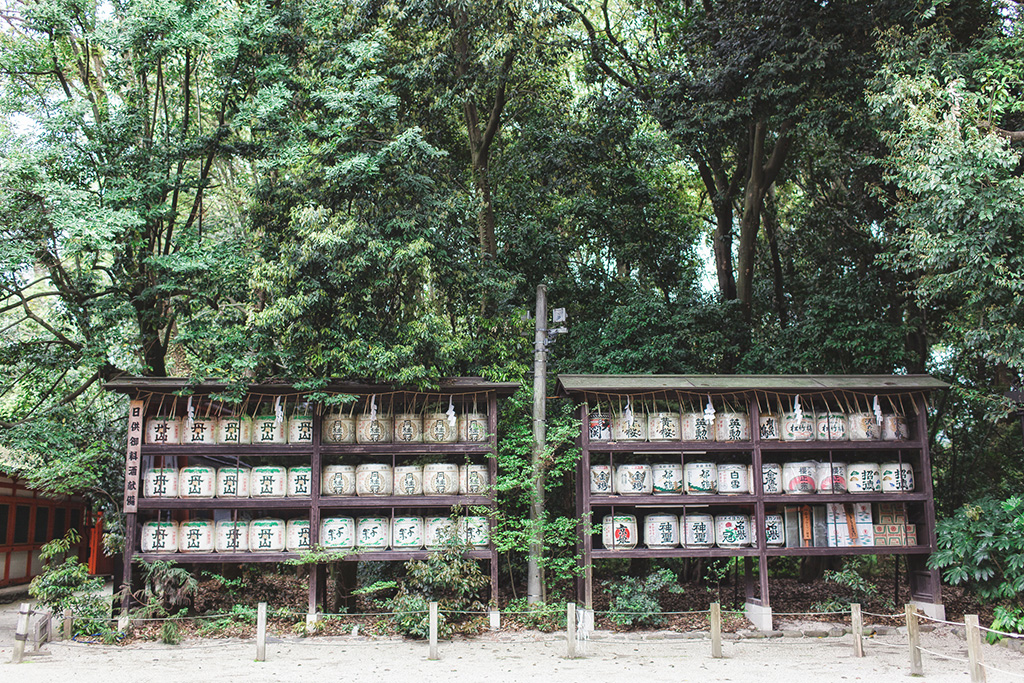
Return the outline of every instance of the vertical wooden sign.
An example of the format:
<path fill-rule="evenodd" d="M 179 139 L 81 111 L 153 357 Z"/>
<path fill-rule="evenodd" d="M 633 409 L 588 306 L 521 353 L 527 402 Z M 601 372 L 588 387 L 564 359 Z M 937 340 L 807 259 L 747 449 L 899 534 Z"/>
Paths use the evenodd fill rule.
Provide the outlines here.
<path fill-rule="evenodd" d="M 124 496 L 123 511 L 127 513 L 137 512 L 138 500 L 140 489 L 141 446 L 143 435 L 144 409 L 144 402 L 140 400 L 131 400 L 129 407 L 129 412 Z"/>

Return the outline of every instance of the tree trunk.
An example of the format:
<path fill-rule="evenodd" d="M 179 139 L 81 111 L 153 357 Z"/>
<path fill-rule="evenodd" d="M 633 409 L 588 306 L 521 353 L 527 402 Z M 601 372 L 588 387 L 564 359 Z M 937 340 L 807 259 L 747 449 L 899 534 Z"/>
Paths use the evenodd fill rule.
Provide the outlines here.
<path fill-rule="evenodd" d="M 788 314 L 785 299 L 783 275 L 778 245 L 778 232 L 779 228 L 777 212 L 777 206 L 775 202 L 775 186 L 773 183 L 764 201 L 764 224 L 770 252 L 773 277 L 774 293 L 778 317 L 781 328 L 786 328 L 788 324 Z"/>

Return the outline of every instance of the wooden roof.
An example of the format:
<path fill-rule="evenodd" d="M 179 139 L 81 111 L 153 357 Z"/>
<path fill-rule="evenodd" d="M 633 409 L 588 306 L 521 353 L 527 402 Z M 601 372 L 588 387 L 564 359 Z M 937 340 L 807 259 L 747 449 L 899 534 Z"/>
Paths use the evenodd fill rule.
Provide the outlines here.
<path fill-rule="evenodd" d="M 948 388 L 948 384 L 926 375 L 629 375 L 622 374 L 594 375 L 562 374 L 558 376 L 558 389 L 564 395 L 572 396 L 588 392 L 627 393 L 670 391 L 777 391 L 800 393 L 849 390 L 883 393 L 898 393 L 928 391 Z"/>
<path fill-rule="evenodd" d="M 509 396 L 519 389 L 520 383 L 508 383 L 490 382 L 478 377 L 457 377 L 439 380 L 437 390 L 424 390 L 419 388 L 356 382 L 330 381 L 323 387 L 309 390 L 309 393 L 317 392 L 363 394 L 379 394 L 404 391 L 417 393 L 458 394 L 467 394 L 478 392 L 495 391 L 498 396 Z M 238 386 L 221 380 L 212 380 L 196 382 L 187 378 L 125 376 L 103 384 L 106 390 L 135 395 L 146 393 L 165 393 L 202 394 L 222 392 Z M 249 393 L 274 394 L 289 394 L 298 392 L 294 383 L 272 381 L 267 383 L 248 385 Z"/>

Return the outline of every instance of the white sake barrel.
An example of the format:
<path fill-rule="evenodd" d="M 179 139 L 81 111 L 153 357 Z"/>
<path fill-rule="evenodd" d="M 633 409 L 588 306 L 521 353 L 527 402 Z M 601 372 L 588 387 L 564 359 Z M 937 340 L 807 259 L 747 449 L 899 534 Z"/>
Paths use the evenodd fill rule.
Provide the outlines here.
<path fill-rule="evenodd" d="M 745 413 L 729 412 L 717 413 L 715 418 L 716 436 L 716 440 L 720 442 L 737 441 L 746 441 L 750 440 L 750 424 L 749 415 Z"/>
<path fill-rule="evenodd" d="M 465 542 L 474 547 L 486 547 L 489 543 L 489 538 L 490 526 L 487 518 L 482 516 L 468 516 L 459 519 L 458 524 L 458 534 Z"/>
<path fill-rule="evenodd" d="M 860 412 L 858 413 L 851 413 L 848 417 L 848 425 L 849 439 L 855 441 L 872 441 L 881 439 L 881 428 L 874 413 L 868 412 Z"/>
<path fill-rule="evenodd" d="M 148 498 L 154 498 L 158 497 L 167 498 L 174 498 L 178 497 L 178 486 L 179 478 L 177 468 L 154 468 L 146 471 L 144 477 L 144 496 Z"/>
<path fill-rule="evenodd" d="M 325 496 L 356 496 L 356 467 L 351 465 L 327 465 L 322 469 L 321 493 Z"/>
<path fill-rule="evenodd" d="M 173 553 L 178 551 L 178 526 L 176 522 L 170 521 L 149 521 L 142 524 L 141 541 L 141 549 L 143 553 Z"/>
<path fill-rule="evenodd" d="M 217 470 L 216 496 L 225 498 L 229 497 L 248 498 L 250 495 L 250 470 L 241 468 L 229 467 L 224 467 Z"/>
<path fill-rule="evenodd" d="M 816 419 L 816 439 L 824 441 L 843 441 L 848 440 L 847 421 L 846 415 L 842 413 L 825 412 L 817 414 Z"/>
<path fill-rule="evenodd" d="M 767 547 L 781 547 L 785 545 L 785 531 L 783 514 L 765 514 L 765 542 Z"/>
<path fill-rule="evenodd" d="M 223 416 L 217 419 L 216 426 L 216 443 L 221 444 L 250 444 L 252 441 L 252 434 L 253 422 L 251 418 L 247 416 Z"/>
<path fill-rule="evenodd" d="M 444 463 L 431 463 L 423 466 L 423 487 L 424 495 L 428 496 L 447 495 L 457 495 L 459 488 L 459 469 L 457 465 Z"/>
<path fill-rule="evenodd" d="M 321 437 L 322 443 L 329 444 L 356 443 L 356 417 L 343 415 L 339 413 L 325 415 L 322 422 Z"/>
<path fill-rule="evenodd" d="M 645 516 L 644 523 L 644 542 L 647 547 L 653 549 L 676 548 L 679 544 L 679 520 L 674 514 L 653 514 Z"/>
<path fill-rule="evenodd" d="M 913 469 L 910 463 L 904 463 L 892 462 L 880 464 L 880 484 L 882 492 L 912 492 L 915 488 L 915 482 Z"/>
<path fill-rule="evenodd" d="M 356 442 L 362 444 L 389 443 L 393 435 L 393 421 L 391 416 L 378 413 L 373 420 L 369 414 L 361 414 L 356 417 Z"/>
<path fill-rule="evenodd" d="M 806 441 L 810 441 L 814 439 L 815 433 L 815 423 L 813 414 L 803 413 L 799 420 L 795 413 L 787 413 L 783 415 L 781 427 L 781 440 L 789 442 Z"/>
<path fill-rule="evenodd" d="M 679 413 L 673 412 L 653 412 L 648 414 L 648 439 L 653 442 L 664 441 L 676 441 L 680 440 L 680 433 L 681 425 Z"/>
<path fill-rule="evenodd" d="M 239 521 L 224 520 L 216 522 L 215 537 L 215 546 L 216 552 L 248 552 L 249 548 L 248 528 L 250 524 L 246 521 Z"/>
<path fill-rule="evenodd" d="M 424 526 L 422 517 L 396 517 L 391 520 L 391 549 L 396 550 L 420 550 L 424 544 Z"/>
<path fill-rule="evenodd" d="M 683 465 L 679 462 L 672 463 L 656 463 L 651 465 L 653 484 L 653 493 L 656 495 L 678 495 L 683 493 Z"/>
<path fill-rule="evenodd" d="M 612 468 L 608 465 L 592 465 L 590 468 L 590 490 L 591 494 L 602 495 L 609 495 L 613 493 L 612 478 Z"/>
<path fill-rule="evenodd" d="M 779 440 L 781 431 L 779 421 L 777 416 L 773 414 L 761 414 L 758 419 L 759 425 L 759 434 L 761 440 Z"/>
<path fill-rule="evenodd" d="M 748 469 L 746 465 L 734 463 L 724 463 L 718 465 L 717 469 L 718 473 L 718 493 L 722 495 L 729 495 L 750 494 L 750 485 Z"/>
<path fill-rule="evenodd" d="M 648 495 L 653 493 L 653 479 L 651 466 L 646 464 L 623 464 L 616 467 L 615 486 L 615 492 L 621 495 Z"/>
<path fill-rule="evenodd" d="M 613 418 L 613 438 L 617 441 L 645 441 L 647 438 L 647 420 L 642 412 L 638 411 L 629 416 L 631 420 L 627 420 L 627 416 L 622 414 L 615 414 Z"/>
<path fill-rule="evenodd" d="M 711 514 L 685 514 L 680 516 L 680 525 L 683 530 L 684 545 L 688 548 L 713 547 L 715 543 L 715 523 Z"/>
<path fill-rule="evenodd" d="M 395 415 L 393 423 L 393 443 L 422 443 L 423 439 L 423 424 L 422 419 L 418 414 L 410 413 L 399 413 Z"/>
<path fill-rule="evenodd" d="M 356 531 L 354 518 L 348 517 L 332 517 L 323 519 L 321 523 L 320 544 L 326 549 L 336 550 L 341 549 L 353 549 L 355 545 Z"/>
<path fill-rule="evenodd" d="M 292 415 L 288 421 L 288 444 L 311 444 L 313 440 L 313 415 Z"/>
<path fill-rule="evenodd" d="M 457 442 L 458 438 L 457 425 L 457 421 L 450 420 L 448 413 L 426 413 L 423 418 L 423 439 L 424 443 L 444 444 Z"/>
<path fill-rule="evenodd" d="M 783 480 L 786 494 L 808 494 L 815 493 L 817 489 L 817 463 L 813 461 L 789 462 L 783 465 Z"/>
<path fill-rule="evenodd" d="M 489 484 L 489 471 L 487 465 L 470 463 L 459 467 L 459 491 L 460 495 L 485 495 Z"/>
<path fill-rule="evenodd" d="M 425 545 L 427 549 L 437 549 L 449 543 L 456 537 L 457 529 L 456 524 L 448 517 L 429 517 L 425 519 Z"/>
<path fill-rule="evenodd" d="M 296 466 L 288 469 L 287 476 L 287 483 L 286 496 L 291 497 L 307 497 L 311 496 L 312 486 L 312 468 L 309 466 Z"/>
<path fill-rule="evenodd" d="M 287 443 L 287 421 L 282 418 L 279 422 L 274 414 L 263 414 L 255 417 L 253 423 L 253 433 L 252 444 L 283 444 Z"/>
<path fill-rule="evenodd" d="M 611 550 L 629 550 L 635 548 L 637 544 L 637 525 L 635 515 L 615 515 L 613 519 L 612 515 L 605 515 L 602 521 L 602 541 L 605 548 Z"/>
<path fill-rule="evenodd" d="M 817 490 L 821 492 L 837 492 L 841 493 L 846 491 L 846 463 L 842 462 L 822 462 L 817 465 L 816 476 Z"/>
<path fill-rule="evenodd" d="M 178 490 L 180 498 L 213 498 L 216 490 L 216 471 L 213 467 L 199 466 L 182 467 L 179 472 Z"/>
<path fill-rule="evenodd" d="M 762 463 L 762 484 L 764 494 L 769 495 L 779 494 L 783 493 L 783 475 L 782 466 L 777 463 Z"/>
<path fill-rule="evenodd" d="M 286 525 L 283 519 L 264 518 L 253 520 L 249 524 L 249 546 L 251 552 L 281 552 L 285 550 L 286 544 Z"/>
<path fill-rule="evenodd" d="M 694 495 L 716 494 L 718 485 L 718 469 L 716 463 L 705 462 L 685 463 L 684 470 L 684 475 L 686 486 L 686 493 Z"/>
<path fill-rule="evenodd" d="M 366 463 L 356 466 L 356 495 L 362 497 L 379 497 L 392 495 L 394 479 L 391 466 L 383 463 Z"/>
<path fill-rule="evenodd" d="M 146 424 L 146 443 L 151 444 L 164 445 L 179 444 L 181 440 L 181 423 L 180 419 L 174 416 L 154 416 L 147 419 Z"/>
<path fill-rule="evenodd" d="M 847 469 L 847 488 L 850 493 L 870 493 L 880 491 L 881 487 L 880 479 L 881 477 L 879 464 L 875 463 L 859 462 L 850 464 Z"/>
<path fill-rule="evenodd" d="M 882 439 L 888 441 L 902 441 L 908 439 L 908 426 L 904 416 L 897 414 L 889 414 L 883 416 L 882 430 Z"/>
<path fill-rule="evenodd" d="M 310 524 L 309 519 L 294 519 L 288 521 L 286 527 L 286 549 L 290 552 L 295 552 L 308 551 L 311 547 Z"/>
<path fill-rule="evenodd" d="M 205 445 L 216 444 L 216 422 L 215 418 L 207 417 L 194 417 L 190 424 L 187 419 L 182 420 L 183 428 L 181 439 L 181 444 L 201 444 Z"/>
<path fill-rule="evenodd" d="M 751 541 L 750 532 L 750 516 L 741 514 L 728 514 L 715 516 L 716 543 L 719 547 L 728 548 L 749 546 Z"/>
<path fill-rule="evenodd" d="M 394 467 L 394 482 L 393 491 L 395 496 L 418 496 L 423 494 L 423 467 L 418 465 L 400 465 Z"/>
<path fill-rule="evenodd" d="M 716 421 L 715 416 L 709 416 L 702 412 L 692 412 L 690 413 L 683 413 L 681 419 L 681 439 L 684 441 L 714 441 L 716 437 L 715 430 L 715 425 Z"/>
<path fill-rule="evenodd" d="M 250 472 L 250 497 L 266 497 L 281 498 L 285 497 L 287 489 L 287 470 L 283 467 L 271 465 L 260 465 L 252 468 Z"/>
<path fill-rule="evenodd" d="M 483 442 L 487 440 L 488 436 L 488 422 L 486 413 L 472 412 L 457 416 L 457 426 L 458 440 L 461 442 Z"/>
<path fill-rule="evenodd" d="M 611 417 L 608 413 L 598 412 L 592 412 L 588 417 L 588 435 L 590 441 L 612 441 L 612 422 Z"/>
<path fill-rule="evenodd" d="M 180 523 L 178 534 L 179 538 L 178 543 L 179 551 L 183 553 L 210 553 L 215 551 L 215 528 L 213 522 L 208 520 L 191 520 Z"/>

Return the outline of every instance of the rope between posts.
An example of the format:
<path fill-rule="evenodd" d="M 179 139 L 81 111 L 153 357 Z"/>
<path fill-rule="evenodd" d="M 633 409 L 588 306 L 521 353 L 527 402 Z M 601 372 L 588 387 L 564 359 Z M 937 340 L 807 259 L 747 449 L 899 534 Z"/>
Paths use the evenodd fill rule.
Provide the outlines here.
<path fill-rule="evenodd" d="M 862 614 L 879 618 L 905 618 L 905 613 L 888 614 L 890 615 L 872 613 L 867 611 L 862 610 Z"/>
<path fill-rule="evenodd" d="M 978 625 L 980 630 L 988 632 L 1015 639 L 1024 639 L 1024 634 L 1016 633 L 1009 633 L 986 627 Z"/>
<path fill-rule="evenodd" d="M 482 616 L 488 616 L 490 612 L 476 611 L 450 610 L 442 610 L 438 609 L 439 614 L 460 614 Z"/>
<path fill-rule="evenodd" d="M 809 612 L 793 612 L 789 613 L 773 612 L 771 616 L 805 616 L 828 615 L 850 614 L 849 609 L 844 611 Z"/>
<path fill-rule="evenodd" d="M 922 652 L 925 652 L 934 656 L 941 658 L 964 663 L 970 663 L 968 659 L 946 655 L 938 652 L 926 649 L 922 647 L 918 646 L 917 649 Z"/>
<path fill-rule="evenodd" d="M 608 610 L 606 611 L 594 611 L 595 615 L 648 615 L 652 616 L 675 615 L 700 614 L 708 614 L 710 610 L 688 611 L 666 612 L 658 612 L 640 611 L 636 612 L 624 611 L 616 611 Z M 739 614 L 743 612 L 735 612 Z"/>
<path fill-rule="evenodd" d="M 918 614 L 918 619 L 924 619 L 935 622 L 949 625 L 953 626 L 966 627 L 965 623 L 961 622 L 956 622 L 930 617 L 926 615 L 922 614 Z"/>
<path fill-rule="evenodd" d="M 874 639 L 874 637 L 871 637 L 868 642 L 872 644 L 887 647 L 898 648 L 902 648 L 906 647 L 906 644 L 889 643 L 879 640 Z"/>
<path fill-rule="evenodd" d="M 1003 674 L 1020 678 L 1024 678 L 1024 674 L 1017 672 L 1013 672 L 1006 670 L 994 667 L 988 664 L 982 663 L 981 665 L 986 669 L 991 671 L 998 672 Z"/>

